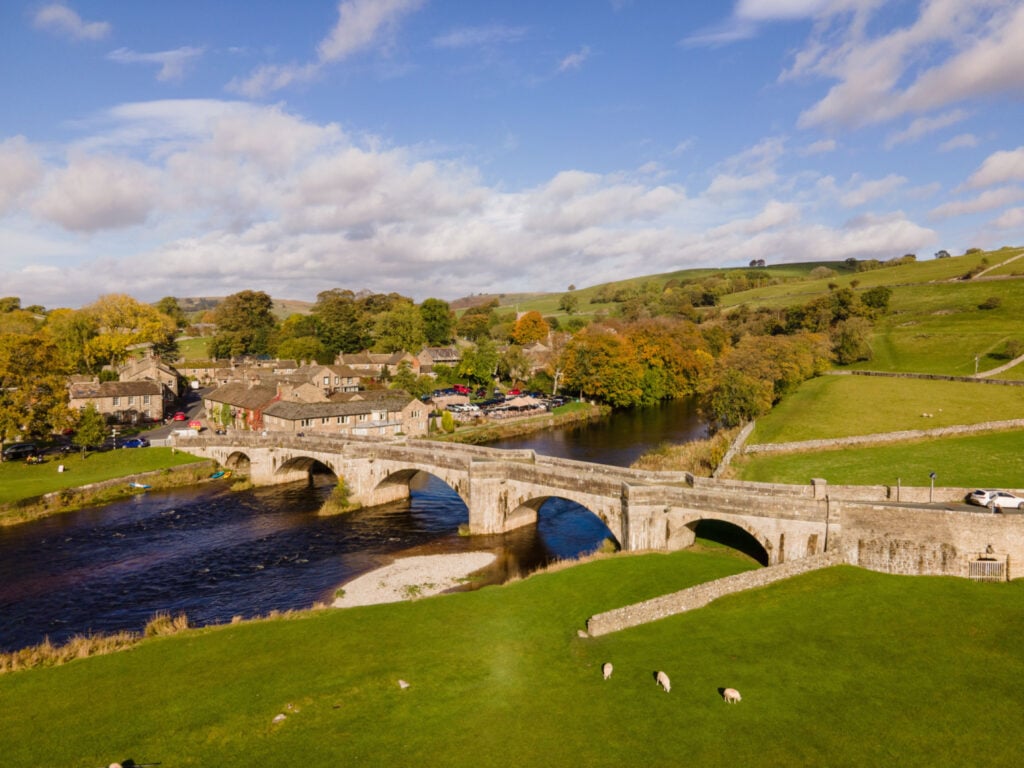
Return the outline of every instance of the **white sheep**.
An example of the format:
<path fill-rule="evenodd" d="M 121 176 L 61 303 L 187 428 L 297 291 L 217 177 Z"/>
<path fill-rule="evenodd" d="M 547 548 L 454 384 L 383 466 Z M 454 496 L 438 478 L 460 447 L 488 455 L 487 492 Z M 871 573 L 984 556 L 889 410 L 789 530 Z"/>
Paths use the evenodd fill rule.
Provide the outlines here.
<path fill-rule="evenodd" d="M 670 680 L 667 674 L 663 671 L 658 671 L 656 675 L 656 683 L 664 689 L 666 693 L 670 692 L 671 688 Z"/>
<path fill-rule="evenodd" d="M 605 662 L 602 667 L 603 679 L 607 680 L 611 677 L 613 670 L 613 666 L 611 662 Z"/>
<path fill-rule="evenodd" d="M 723 700 L 727 703 L 741 702 L 742 698 L 740 694 L 736 689 L 730 688 L 726 688 L 723 692 Z"/>

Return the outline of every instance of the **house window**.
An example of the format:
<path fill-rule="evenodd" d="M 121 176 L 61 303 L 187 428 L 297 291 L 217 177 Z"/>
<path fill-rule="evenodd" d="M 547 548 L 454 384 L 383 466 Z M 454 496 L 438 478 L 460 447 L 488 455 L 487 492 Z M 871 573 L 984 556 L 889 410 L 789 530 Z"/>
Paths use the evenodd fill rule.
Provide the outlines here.
<path fill-rule="evenodd" d="M 128 405 L 130 406 L 134 404 L 134 400 L 135 400 L 134 396 L 129 396 L 128 399 Z"/>
<path fill-rule="evenodd" d="M 301 426 L 306 427 L 313 425 L 312 424 L 312 419 L 306 418 L 308 419 L 302 419 L 300 423 Z"/>
<path fill-rule="evenodd" d="M 327 425 L 329 422 L 329 417 L 324 417 L 320 420 L 323 425 Z"/>
<path fill-rule="evenodd" d="M 323 383 L 324 387 L 329 387 L 330 381 L 330 377 L 326 374 L 323 378 Z"/>
<path fill-rule="evenodd" d="M 115 408 L 116 407 L 120 405 L 120 397 L 115 395 L 112 399 L 112 404 Z"/>
<path fill-rule="evenodd" d="M 359 422 L 363 422 L 367 420 L 367 415 L 365 414 L 359 414 L 358 416 L 358 420 Z"/>
<path fill-rule="evenodd" d="M 337 419 L 337 423 L 341 424 L 345 424 L 349 423 L 349 417 L 347 416 L 338 416 Z"/>
<path fill-rule="evenodd" d="M 151 396 L 149 395 L 144 395 L 143 398 L 143 403 L 148 406 L 151 402 Z"/>

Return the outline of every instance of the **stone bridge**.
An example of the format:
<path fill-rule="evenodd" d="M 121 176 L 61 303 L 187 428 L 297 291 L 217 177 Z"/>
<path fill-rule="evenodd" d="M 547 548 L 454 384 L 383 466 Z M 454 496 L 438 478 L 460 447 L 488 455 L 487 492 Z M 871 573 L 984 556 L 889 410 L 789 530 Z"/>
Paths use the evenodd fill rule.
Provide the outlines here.
<path fill-rule="evenodd" d="M 410 480 L 421 471 L 446 482 L 467 506 L 470 534 L 500 533 L 534 523 L 542 503 L 556 497 L 576 502 L 600 518 L 623 550 L 678 550 L 693 544 L 698 523 L 714 519 L 742 529 L 760 544 L 770 566 L 838 549 L 844 561 L 887 572 L 969 575 L 976 561 L 994 562 L 1006 579 L 1011 562 L 1024 562 L 1024 515 L 1002 515 L 926 506 L 921 501 L 961 502 L 967 490 L 829 486 L 821 479 L 802 485 L 785 485 L 698 478 L 683 472 L 651 472 L 541 456 L 529 450 L 506 450 L 420 440 L 237 433 L 231 435 L 177 438 L 176 446 L 249 476 L 256 486 L 307 480 L 315 466 L 322 465 L 347 483 L 352 501 L 370 506 L 408 497 Z"/>

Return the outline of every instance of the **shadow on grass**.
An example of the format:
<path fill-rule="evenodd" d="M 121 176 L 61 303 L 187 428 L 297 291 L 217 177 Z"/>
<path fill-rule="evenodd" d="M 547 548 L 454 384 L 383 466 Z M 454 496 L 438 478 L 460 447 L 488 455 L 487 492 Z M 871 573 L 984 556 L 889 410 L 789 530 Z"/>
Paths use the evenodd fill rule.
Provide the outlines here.
<path fill-rule="evenodd" d="M 702 520 L 695 526 L 696 537 L 736 550 L 753 559 L 763 566 L 768 566 L 768 555 L 762 545 L 751 535 L 739 527 L 727 522 L 716 520 Z"/>

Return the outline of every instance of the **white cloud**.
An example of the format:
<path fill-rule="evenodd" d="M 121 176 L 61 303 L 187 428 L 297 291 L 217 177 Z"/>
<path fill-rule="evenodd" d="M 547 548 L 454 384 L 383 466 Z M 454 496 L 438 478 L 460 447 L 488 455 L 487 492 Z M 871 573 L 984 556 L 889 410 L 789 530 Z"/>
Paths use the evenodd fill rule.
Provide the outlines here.
<path fill-rule="evenodd" d="M 43 165 L 33 149 L 22 135 L 0 142 L 0 216 L 12 208 L 14 204 L 39 183 L 43 176 Z"/>
<path fill-rule="evenodd" d="M 590 57 L 591 49 L 587 46 L 583 46 L 581 49 L 564 57 L 559 63 L 558 68 L 558 72 L 565 72 L 571 70 L 579 70 L 585 62 Z"/>
<path fill-rule="evenodd" d="M 204 49 L 193 47 L 182 47 L 177 49 L 165 51 L 148 53 L 140 53 L 124 48 L 116 49 L 108 54 L 106 58 L 119 63 L 131 63 L 154 64 L 160 67 L 157 76 L 158 81 L 177 81 L 182 79 L 187 68 L 204 53 Z"/>
<path fill-rule="evenodd" d="M 968 114 L 965 110 L 958 109 L 932 117 L 925 117 L 914 119 L 907 128 L 891 135 L 886 139 L 885 146 L 888 150 L 903 143 L 913 143 L 923 136 L 962 121 L 967 118 Z"/>
<path fill-rule="evenodd" d="M 1024 145 L 1014 150 L 1000 151 L 994 153 L 985 160 L 982 165 L 968 180 L 966 186 L 970 188 L 984 187 L 1014 181 L 1024 181 Z"/>
<path fill-rule="evenodd" d="M 490 25 L 492 26 L 465 27 L 452 30 L 445 34 L 434 38 L 433 45 L 439 48 L 458 48 L 479 47 L 516 42 L 524 38 L 528 31 L 526 27 L 512 27 L 500 25 Z"/>
<path fill-rule="evenodd" d="M 387 31 L 394 28 L 402 17 L 419 9 L 426 0 L 344 0 L 338 4 L 338 21 L 317 47 L 317 60 L 304 64 L 262 65 L 245 78 L 234 78 L 227 85 L 228 90 L 254 99 L 296 83 L 308 82 L 314 79 L 326 65 L 343 60 L 376 44 Z"/>
<path fill-rule="evenodd" d="M 978 140 L 976 136 L 970 133 L 960 134 L 942 143 L 939 147 L 940 151 L 946 152 L 964 148 L 972 148 L 978 145 Z"/>
<path fill-rule="evenodd" d="M 938 206 L 929 213 L 932 219 L 942 219 L 994 210 L 1000 208 L 1024 198 L 1024 189 L 1016 187 L 1004 187 L 1000 188 L 987 190 L 971 200 L 954 201 Z"/>
<path fill-rule="evenodd" d="M 35 27 L 78 40 L 98 40 L 107 37 L 111 30 L 111 25 L 106 22 L 86 22 L 74 10 L 63 4 L 55 3 L 43 6 L 34 14 L 33 21 Z"/>
<path fill-rule="evenodd" d="M 853 12 L 821 18 L 809 43 L 795 56 L 793 66 L 781 77 L 816 76 L 838 81 L 825 96 L 800 116 L 799 126 L 859 126 L 891 120 L 907 114 L 924 114 L 953 104 L 1003 93 L 1016 93 L 1024 86 L 1024 6 L 1004 0 L 933 0 L 922 2 L 919 14 L 910 25 L 871 37 L 871 3 Z"/>
<path fill-rule="evenodd" d="M 818 140 L 798 151 L 801 156 L 810 156 L 828 153 L 835 151 L 839 145 L 834 139 Z"/>
<path fill-rule="evenodd" d="M 860 181 L 859 175 L 850 180 L 857 184 L 841 196 L 839 200 L 842 205 L 849 208 L 862 206 L 876 199 L 890 195 L 908 182 L 908 178 L 894 174 L 890 174 L 881 179 Z"/>
<path fill-rule="evenodd" d="M 1024 207 L 1019 207 L 1004 211 L 999 217 L 992 222 L 993 226 L 1000 229 L 1024 229 Z"/>
<path fill-rule="evenodd" d="M 33 207 L 36 213 L 68 230 L 90 232 L 139 224 L 146 220 L 158 197 L 158 189 L 153 172 L 142 164 L 122 158 L 89 156 L 73 156 L 66 168 L 52 173 L 41 196 Z"/>

